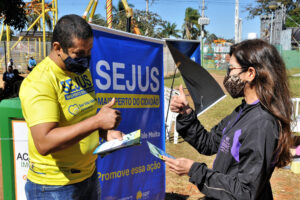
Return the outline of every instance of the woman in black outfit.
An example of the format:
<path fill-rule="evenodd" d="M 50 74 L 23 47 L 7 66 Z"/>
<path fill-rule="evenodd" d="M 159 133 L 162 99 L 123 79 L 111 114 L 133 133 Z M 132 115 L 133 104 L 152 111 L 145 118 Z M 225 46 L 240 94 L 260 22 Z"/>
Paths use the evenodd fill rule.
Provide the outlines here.
<path fill-rule="evenodd" d="M 224 80 L 224 87 L 233 98 L 244 97 L 241 104 L 233 110 L 231 114 L 225 118 L 209 132 L 201 125 L 195 113 L 189 106 L 181 86 L 180 95 L 173 98 L 170 107 L 173 112 L 179 113 L 177 120 L 177 130 L 182 137 L 200 153 L 206 155 L 217 154 L 212 169 L 209 169 L 205 163 L 197 162 L 184 158 L 173 159 L 164 157 L 166 163 L 172 171 L 179 175 L 188 175 L 192 183 L 196 185 L 201 192 L 206 195 L 206 199 L 239 199 L 255 199 L 268 200 L 273 198 L 270 179 L 275 167 L 282 167 L 288 164 L 291 158 L 289 150 L 291 143 L 291 134 L 290 125 L 292 113 L 292 107 L 285 65 L 275 47 L 264 41 L 256 39 L 257 40 L 247 40 L 232 46 L 230 53 L 230 65 Z"/>

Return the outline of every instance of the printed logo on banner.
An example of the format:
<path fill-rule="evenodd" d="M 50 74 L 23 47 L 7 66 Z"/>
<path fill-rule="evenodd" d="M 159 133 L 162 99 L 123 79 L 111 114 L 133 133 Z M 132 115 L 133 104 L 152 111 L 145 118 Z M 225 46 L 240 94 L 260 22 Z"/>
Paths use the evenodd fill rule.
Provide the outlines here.
<path fill-rule="evenodd" d="M 160 99 L 159 95 L 149 94 L 142 94 L 145 93 L 157 93 L 160 88 L 159 75 L 159 71 L 157 67 L 151 67 L 147 66 L 142 69 L 142 66 L 133 64 L 125 69 L 125 63 L 113 62 L 111 66 L 107 61 L 103 60 L 99 60 L 96 65 L 96 74 L 97 78 L 94 79 L 95 85 L 102 93 L 99 93 L 96 96 L 99 108 L 108 103 L 114 96 L 116 100 L 115 108 L 160 108 Z M 103 95 L 103 91 L 108 91 L 106 90 L 114 91 L 114 93 L 104 93 Z M 134 92 L 134 94 L 130 93 L 124 93 L 125 91 L 130 92 Z"/>
<path fill-rule="evenodd" d="M 146 192 L 138 191 L 136 197 L 137 200 L 148 199 L 149 199 L 150 193 L 150 191 L 144 191 Z"/>

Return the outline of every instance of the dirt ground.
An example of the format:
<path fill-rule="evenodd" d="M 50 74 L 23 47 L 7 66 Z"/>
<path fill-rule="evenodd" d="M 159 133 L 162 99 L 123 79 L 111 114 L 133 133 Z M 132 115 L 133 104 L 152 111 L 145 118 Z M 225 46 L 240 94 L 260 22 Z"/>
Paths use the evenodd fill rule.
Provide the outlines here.
<path fill-rule="evenodd" d="M 275 200 L 299 200 L 300 194 L 300 174 L 296 174 L 292 172 L 288 169 L 275 169 L 271 179 L 271 184 L 273 192 L 273 196 Z M 187 176 L 178 176 L 166 169 L 166 200 L 198 200 L 203 198 L 204 196 L 198 189 L 196 186 L 190 183 Z M 179 144 L 174 144 L 170 142 L 167 142 L 166 145 L 167 152 L 176 152 L 172 155 L 176 155 L 177 152 L 180 157 L 180 149 L 185 148 L 190 148 L 189 150 L 193 156 L 198 153 L 191 147 L 181 139 L 179 139 Z M 215 156 L 207 156 L 199 155 L 196 157 L 190 156 L 188 158 L 199 162 L 203 162 L 207 164 L 211 169 Z M 181 157 L 187 157 L 186 155 Z"/>
<path fill-rule="evenodd" d="M 275 169 L 271 181 L 273 191 L 273 195 L 275 200 L 300 200 L 300 174 L 296 174 L 292 173 L 289 169 Z M 197 187 L 190 183 L 187 176 L 180 177 L 172 173 L 167 169 L 166 172 L 166 200 L 198 200 L 203 198 L 204 196 L 197 188 Z M 177 152 L 180 156 L 180 148 L 191 148 L 191 151 L 195 151 L 184 142 L 180 139 L 178 144 L 173 144 L 167 141 L 166 147 L 168 152 Z M 211 168 L 214 156 L 210 157 L 199 155 L 196 157 L 187 157 L 200 162 L 205 162 Z M 3 198 L 3 193 L 2 170 L 2 165 L 1 152 L 0 154 L 0 200 L 4 199 Z M 214 77 L 220 84 L 222 87 L 223 76 L 219 76 L 215 75 Z M 0 74 L 0 87 L 3 87 L 2 74 Z"/>

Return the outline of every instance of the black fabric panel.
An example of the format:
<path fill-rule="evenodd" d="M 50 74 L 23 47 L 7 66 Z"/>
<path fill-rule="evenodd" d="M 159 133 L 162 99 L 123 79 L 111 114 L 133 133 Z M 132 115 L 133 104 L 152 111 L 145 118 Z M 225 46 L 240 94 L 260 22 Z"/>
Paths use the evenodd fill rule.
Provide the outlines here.
<path fill-rule="evenodd" d="M 168 47 L 177 66 L 181 74 L 194 103 L 196 113 L 198 114 L 207 108 L 218 100 L 225 95 L 223 91 L 219 85 L 211 75 L 202 67 L 184 55 L 174 47 L 170 41 L 166 41 Z"/>

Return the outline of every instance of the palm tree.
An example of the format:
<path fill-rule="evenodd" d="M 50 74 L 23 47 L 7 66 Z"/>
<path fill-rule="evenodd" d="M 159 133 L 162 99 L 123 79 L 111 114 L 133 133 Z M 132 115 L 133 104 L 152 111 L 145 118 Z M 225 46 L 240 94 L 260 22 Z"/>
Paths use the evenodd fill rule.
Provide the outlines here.
<path fill-rule="evenodd" d="M 185 12 L 185 21 L 183 26 L 184 28 L 183 34 L 183 38 L 192 39 L 197 39 L 197 38 L 200 34 L 200 26 L 198 23 L 198 19 L 200 16 L 200 15 L 197 9 L 195 9 L 188 7 Z"/>
<path fill-rule="evenodd" d="M 42 12 L 42 0 L 33 0 L 30 2 L 26 3 L 26 10 L 28 25 L 30 26 L 38 17 Z M 48 11 L 46 14 L 45 12 L 45 21 L 46 25 L 50 31 L 52 28 L 52 16 L 51 16 Z M 41 24 L 39 20 L 34 26 L 33 29 L 35 31 L 39 28 L 37 27 L 41 27 Z M 45 9 L 47 8 L 51 8 L 53 4 L 49 3 L 45 3 Z"/>
<path fill-rule="evenodd" d="M 173 36 L 175 37 L 178 38 L 181 36 L 177 33 L 181 31 L 177 29 L 177 27 L 176 23 L 172 23 L 172 24 L 169 22 L 166 23 L 168 24 L 163 25 L 162 35 L 166 38 L 170 38 L 168 37 Z"/>
<path fill-rule="evenodd" d="M 0 38 L 0 41 L 6 41 L 7 37 L 7 33 L 6 35 L 7 30 L 4 30 L 2 36 L 2 38 Z M 11 39 L 14 34 L 14 31 L 10 28 L 9 27 L 10 31 L 10 37 Z"/>
<path fill-rule="evenodd" d="M 106 19 L 99 14 L 95 14 L 93 17 L 92 23 L 93 22 L 95 24 L 97 24 L 103 26 L 107 26 L 107 24 Z"/>
<path fill-rule="evenodd" d="M 117 7 L 113 6 L 112 9 L 112 13 L 113 17 L 112 22 L 112 26 L 116 29 L 125 31 L 126 29 L 126 20 L 127 20 L 125 7 L 124 6 L 121 0 L 119 0 Z M 135 6 L 132 4 L 128 4 L 129 7 L 133 8 Z M 106 24 L 105 26 L 107 26 Z"/>

